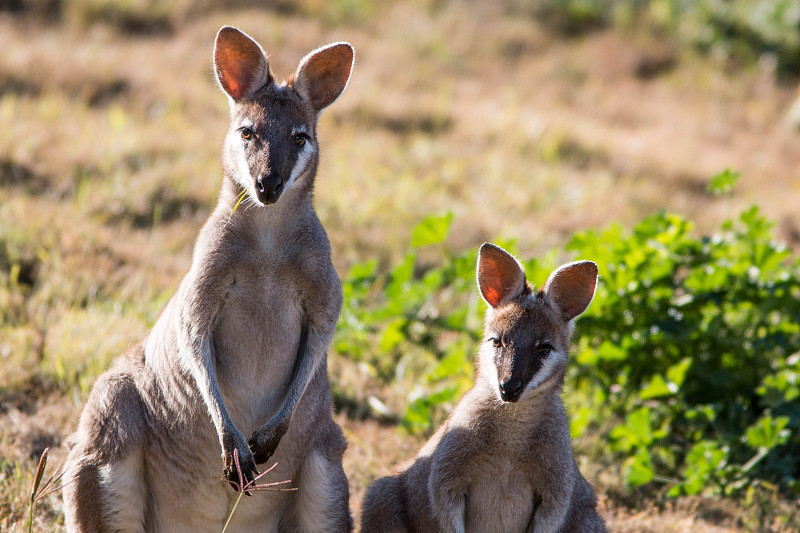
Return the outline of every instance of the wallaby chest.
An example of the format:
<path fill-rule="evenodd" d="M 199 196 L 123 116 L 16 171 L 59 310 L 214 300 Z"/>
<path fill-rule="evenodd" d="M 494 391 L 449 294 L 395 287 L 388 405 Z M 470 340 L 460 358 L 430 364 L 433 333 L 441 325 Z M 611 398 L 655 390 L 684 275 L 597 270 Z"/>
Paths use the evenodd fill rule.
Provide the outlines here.
<path fill-rule="evenodd" d="M 543 481 L 551 476 L 550 470 L 559 461 L 551 455 L 553 451 L 549 444 L 554 436 L 550 426 L 553 414 L 539 405 L 530 403 L 497 405 L 492 401 L 479 401 L 474 404 L 465 403 L 469 414 L 462 415 L 464 420 L 472 420 L 473 438 L 482 443 L 480 451 L 468 465 L 471 471 L 470 480 L 466 492 L 465 522 L 467 531 L 526 531 L 542 495 L 542 490 L 547 490 L 548 483 Z"/>
<path fill-rule="evenodd" d="M 307 320 L 307 308 L 321 303 L 313 301 L 315 295 L 308 288 L 312 281 L 306 271 L 298 266 L 298 257 L 269 255 L 265 253 L 253 256 L 232 266 L 224 299 L 212 333 L 217 374 L 222 394 L 234 420 L 245 431 L 262 425 L 277 409 L 291 381 L 298 354 L 303 327 Z"/>
<path fill-rule="evenodd" d="M 536 495 L 529 473 L 519 469 L 517 465 L 499 456 L 489 455 L 476 469 L 475 476 L 468 490 L 467 503 L 465 511 L 465 523 L 467 531 L 525 531 L 535 508 Z"/>

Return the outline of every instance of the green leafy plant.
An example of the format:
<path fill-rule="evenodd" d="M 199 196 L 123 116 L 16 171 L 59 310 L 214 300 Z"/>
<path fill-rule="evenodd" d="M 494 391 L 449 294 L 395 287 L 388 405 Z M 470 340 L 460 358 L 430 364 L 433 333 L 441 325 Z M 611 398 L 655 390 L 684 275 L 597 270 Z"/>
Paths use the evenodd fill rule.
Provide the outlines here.
<path fill-rule="evenodd" d="M 691 223 L 676 214 L 658 213 L 643 220 L 628 231 L 617 225 L 575 234 L 566 246 L 567 255 L 595 260 L 600 268 L 600 282 L 594 302 L 578 322 L 574 338 L 574 362 L 568 374 L 566 398 L 571 411 L 573 436 L 590 431 L 605 443 L 602 447 L 619 459 L 622 474 L 631 486 L 664 485 L 669 495 L 708 493 L 736 494 L 756 483 L 769 483 L 786 493 L 800 493 L 800 459 L 794 451 L 800 446 L 800 262 L 773 235 L 773 225 L 755 207 L 724 223 L 712 236 L 694 237 Z M 370 368 L 372 376 L 386 384 L 399 380 L 412 384 L 401 420 L 410 431 L 427 432 L 438 425 L 472 382 L 472 351 L 480 334 L 483 305 L 474 288 L 474 251 L 452 256 L 443 246 L 452 217 L 439 215 L 423 220 L 413 231 L 409 252 L 384 274 L 375 261 L 355 266 L 344 280 L 345 305 L 334 345 Z M 530 280 L 543 282 L 558 254 L 557 250 L 524 263 Z M 739 176 L 727 170 L 713 179 L 715 189 L 727 190 Z M 423 264 L 420 256 L 430 258 L 434 250 L 440 254 L 437 264 Z"/>
<path fill-rule="evenodd" d="M 732 171 L 730 168 L 726 168 L 724 171 L 714 176 L 711 180 L 708 186 L 708 190 L 713 194 L 718 195 L 729 193 L 732 191 L 736 183 L 740 177 L 740 173 L 736 171 Z"/>

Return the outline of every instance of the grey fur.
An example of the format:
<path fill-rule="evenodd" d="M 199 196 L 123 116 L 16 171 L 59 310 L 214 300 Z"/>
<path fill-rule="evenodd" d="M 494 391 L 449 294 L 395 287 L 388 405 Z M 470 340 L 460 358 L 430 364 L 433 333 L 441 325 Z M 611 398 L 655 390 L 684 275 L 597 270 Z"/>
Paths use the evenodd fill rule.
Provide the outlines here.
<path fill-rule="evenodd" d="M 199 233 L 190 269 L 146 340 L 122 355 L 96 383 L 81 416 L 79 430 L 71 436 L 64 496 L 68 532 L 219 532 L 238 495 L 228 484 L 238 480 L 232 453 L 237 449 L 245 479 L 253 479 L 259 464 L 276 461 L 279 466 L 262 482 L 290 479 L 297 492 L 259 492 L 239 502 L 230 531 L 352 531 L 347 480 L 341 466 L 346 440 L 332 418 L 326 359 L 342 300 L 340 283 L 331 262 L 328 239 L 312 207 L 312 191 L 318 160 L 316 129 L 318 113 L 344 90 L 353 64 L 353 48 L 343 42 L 316 50 L 304 58 L 294 75 L 278 86 L 259 45 L 237 29 L 224 26 L 217 35 L 214 54 L 215 73 L 231 104 L 231 123 L 223 150 L 224 179 L 216 208 Z M 259 191 L 259 178 L 272 180 L 274 190 Z M 246 198 L 232 214 L 241 193 Z"/>
<path fill-rule="evenodd" d="M 479 352 L 476 383 L 414 459 L 401 466 L 397 475 L 381 478 L 368 488 L 362 507 L 361 526 L 363 533 L 437 532 L 512 533 L 600 533 L 605 531 L 592 489 L 580 473 L 572 455 L 567 416 L 560 395 L 567 363 L 567 352 L 573 319 L 587 307 L 594 293 L 597 276 L 596 264 L 586 261 L 563 266 L 551 275 L 543 290 L 535 293 L 526 281 L 521 265 L 505 251 L 491 244 L 483 244 L 479 257 L 478 280 L 481 293 L 490 305 L 486 315 L 485 336 Z M 502 401 L 500 384 L 509 385 L 519 379 L 519 397 L 506 390 L 509 401 Z"/>

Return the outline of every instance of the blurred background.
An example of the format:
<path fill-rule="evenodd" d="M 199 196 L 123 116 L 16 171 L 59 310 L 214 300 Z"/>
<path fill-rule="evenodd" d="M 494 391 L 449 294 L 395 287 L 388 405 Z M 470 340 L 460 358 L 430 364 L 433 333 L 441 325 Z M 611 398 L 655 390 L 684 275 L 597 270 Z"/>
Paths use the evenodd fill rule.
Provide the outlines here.
<path fill-rule="evenodd" d="M 578 366 L 566 384 L 579 463 L 600 495 L 602 511 L 613 531 L 797 531 L 800 461 L 789 458 L 800 443 L 799 334 L 797 245 L 800 241 L 800 6 L 797 0 L 386 0 L 0 0 L 0 530 L 21 531 L 26 523 L 30 484 L 40 453 L 50 445 L 53 470 L 93 382 L 123 348 L 144 338 L 186 271 L 198 229 L 214 206 L 221 177 L 219 156 L 228 121 L 227 100 L 214 84 L 211 55 L 214 36 L 221 25 L 235 25 L 263 44 L 277 78 L 289 77 L 308 50 L 343 39 L 356 48 L 356 66 L 345 94 L 320 117 L 321 160 L 315 206 L 332 242 L 334 263 L 345 285 L 345 307 L 330 362 L 338 415 L 351 444 L 346 458 L 354 512 L 368 483 L 414 451 L 469 386 L 482 309 L 472 280 L 475 252 L 483 241 L 498 241 L 525 259 L 531 281 L 542 285 L 550 268 L 577 255 L 600 262 L 604 282 L 577 338 Z M 707 306 L 668 331 L 657 321 L 686 312 L 686 296 L 702 289 L 724 318 L 713 323 Z M 704 373 L 738 372 L 748 378 L 717 399 L 700 395 Z M 60 500 L 52 495 L 38 503 L 35 530 L 61 531 Z M 709 329 L 687 349 L 703 352 L 704 367 L 664 347 L 682 345 L 697 322 Z M 630 306 L 640 306 L 624 335 L 613 329 Z M 737 347 L 752 351 L 752 372 L 735 365 Z M 633 262 L 650 270 L 623 281 L 618 275 Z M 715 269 L 732 277 L 693 279 Z"/>

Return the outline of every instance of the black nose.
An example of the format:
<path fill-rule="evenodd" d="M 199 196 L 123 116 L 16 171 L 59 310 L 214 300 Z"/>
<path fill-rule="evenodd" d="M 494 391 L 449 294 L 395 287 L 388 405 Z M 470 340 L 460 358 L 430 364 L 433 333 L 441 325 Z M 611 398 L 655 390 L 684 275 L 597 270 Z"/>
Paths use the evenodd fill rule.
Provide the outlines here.
<path fill-rule="evenodd" d="M 514 402 L 518 401 L 521 395 L 523 387 L 521 381 L 515 377 L 502 382 L 499 384 L 501 399 L 507 402 Z"/>
<path fill-rule="evenodd" d="M 274 203 L 281 195 L 284 184 L 282 178 L 276 174 L 271 173 L 271 174 L 259 176 L 256 180 L 256 187 L 258 192 L 258 196 L 261 201 L 267 204 Z"/>

